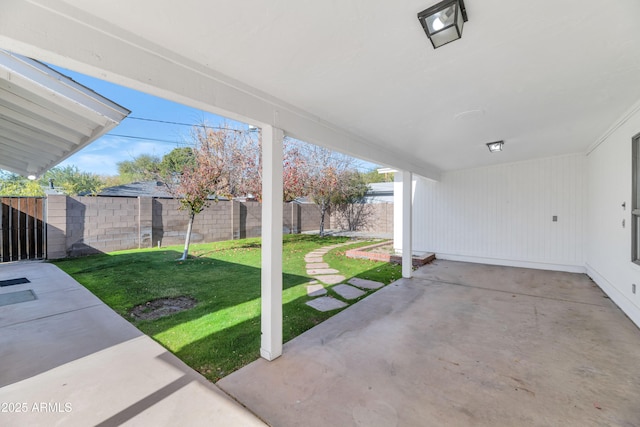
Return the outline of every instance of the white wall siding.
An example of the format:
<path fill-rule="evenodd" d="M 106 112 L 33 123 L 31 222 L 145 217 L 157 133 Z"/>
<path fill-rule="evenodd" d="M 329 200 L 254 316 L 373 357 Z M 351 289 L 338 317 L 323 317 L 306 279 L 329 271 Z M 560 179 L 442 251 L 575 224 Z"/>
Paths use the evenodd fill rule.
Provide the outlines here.
<path fill-rule="evenodd" d="M 632 137 L 640 132 L 640 113 L 636 107 L 635 112 L 623 118 L 618 127 L 595 149 L 587 157 L 588 184 L 589 192 L 587 207 L 587 225 L 586 264 L 587 272 L 620 308 L 640 327 L 640 266 L 631 262 L 631 210 L 632 182 Z M 631 284 L 636 284 L 638 289 L 636 295 L 631 292 Z M 621 206 L 626 201 L 626 210 Z M 624 219 L 625 227 L 621 226 Z"/>
<path fill-rule="evenodd" d="M 585 172 L 585 157 L 582 153 L 481 168 L 443 173 L 440 182 L 418 179 L 414 195 L 414 250 L 422 252 L 434 252 L 441 258 L 570 271 L 584 271 L 584 242 L 586 177 Z M 558 217 L 558 222 L 551 221 L 554 215 Z"/>

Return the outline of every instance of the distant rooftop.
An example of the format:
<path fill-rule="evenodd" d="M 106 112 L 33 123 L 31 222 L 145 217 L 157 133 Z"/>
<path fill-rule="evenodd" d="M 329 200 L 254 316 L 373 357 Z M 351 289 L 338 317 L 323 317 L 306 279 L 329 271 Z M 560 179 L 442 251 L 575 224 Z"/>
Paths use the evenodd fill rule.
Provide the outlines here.
<path fill-rule="evenodd" d="M 122 185 L 105 188 L 95 195 L 99 197 L 143 197 L 166 198 L 175 198 L 168 190 L 164 183 L 160 181 L 144 181 L 142 182 L 134 182 Z M 224 197 L 218 197 L 219 200 L 228 200 Z M 209 199 L 214 199 L 214 196 L 210 196 Z M 88 194 L 79 194 L 82 195 L 90 195 Z"/>
<path fill-rule="evenodd" d="M 368 184 L 370 190 L 365 194 L 366 202 L 371 203 L 393 203 L 394 187 L 394 182 L 383 182 L 379 183 L 372 183 Z"/>
<path fill-rule="evenodd" d="M 164 183 L 157 181 L 146 181 L 142 182 L 134 182 L 122 185 L 105 188 L 95 195 L 103 197 L 140 197 L 173 198 L 173 197 L 168 191 Z"/>

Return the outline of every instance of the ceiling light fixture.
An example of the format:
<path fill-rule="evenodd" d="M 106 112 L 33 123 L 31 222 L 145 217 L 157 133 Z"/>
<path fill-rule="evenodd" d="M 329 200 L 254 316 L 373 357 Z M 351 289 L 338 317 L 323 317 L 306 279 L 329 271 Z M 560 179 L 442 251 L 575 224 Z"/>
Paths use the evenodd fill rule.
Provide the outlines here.
<path fill-rule="evenodd" d="M 463 0 L 445 0 L 418 13 L 418 18 L 427 36 L 435 49 L 457 39 L 461 38 L 464 23 L 468 20 Z"/>
<path fill-rule="evenodd" d="M 495 152 L 502 151 L 502 148 L 504 144 L 504 141 L 500 140 L 500 141 L 491 142 L 486 144 L 490 152 Z"/>

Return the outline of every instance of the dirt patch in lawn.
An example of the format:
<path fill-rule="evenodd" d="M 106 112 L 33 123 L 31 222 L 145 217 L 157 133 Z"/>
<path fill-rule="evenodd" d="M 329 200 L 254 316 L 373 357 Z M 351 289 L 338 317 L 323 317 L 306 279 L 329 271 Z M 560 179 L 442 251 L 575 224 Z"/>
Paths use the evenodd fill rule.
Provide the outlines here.
<path fill-rule="evenodd" d="M 152 320 L 180 312 L 194 307 L 198 303 L 194 298 L 187 296 L 179 296 L 181 297 L 169 298 L 162 298 L 150 301 L 140 305 L 136 306 L 129 312 L 130 316 L 138 320 Z"/>

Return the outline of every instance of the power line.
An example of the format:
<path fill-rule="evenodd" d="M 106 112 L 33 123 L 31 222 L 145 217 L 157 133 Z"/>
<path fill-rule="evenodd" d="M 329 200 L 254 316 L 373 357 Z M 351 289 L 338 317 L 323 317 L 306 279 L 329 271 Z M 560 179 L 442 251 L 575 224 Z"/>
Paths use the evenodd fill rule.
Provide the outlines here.
<path fill-rule="evenodd" d="M 245 130 L 229 128 L 229 127 L 214 126 L 210 126 L 205 124 L 193 124 L 163 120 L 146 118 L 132 116 L 128 116 L 127 119 L 137 120 L 144 121 L 153 122 L 183 126 L 194 127 L 202 127 L 211 129 L 226 130 L 237 132 L 245 132 Z M 249 126 L 249 131 L 253 130 L 251 126 Z"/>
<path fill-rule="evenodd" d="M 168 124 L 193 127 L 198 125 L 192 124 L 169 121 L 155 119 L 136 117 L 132 116 L 128 116 L 127 119 L 137 120 L 144 121 L 154 122 Z"/>
<path fill-rule="evenodd" d="M 177 144 L 188 145 L 187 143 L 178 141 L 167 140 L 155 138 L 147 137 L 136 136 L 126 135 L 112 133 L 108 133 L 105 135 L 124 138 L 140 140 L 144 140 L 161 142 L 172 143 Z"/>

